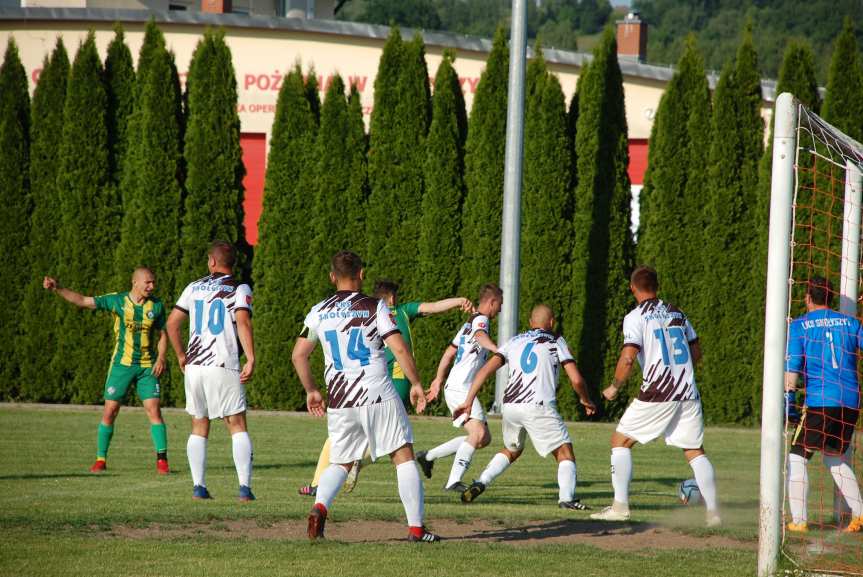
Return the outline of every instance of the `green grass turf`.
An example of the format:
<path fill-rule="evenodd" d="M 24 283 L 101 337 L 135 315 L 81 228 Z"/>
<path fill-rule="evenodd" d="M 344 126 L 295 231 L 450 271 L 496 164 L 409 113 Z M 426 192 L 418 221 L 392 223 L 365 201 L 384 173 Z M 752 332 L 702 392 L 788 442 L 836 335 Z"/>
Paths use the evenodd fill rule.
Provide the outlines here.
<path fill-rule="evenodd" d="M 325 421 L 298 415 L 255 413 L 248 418 L 255 450 L 253 487 L 259 501 L 242 505 L 235 501 L 237 485 L 228 436 L 221 423 L 214 423 L 209 446 L 207 484 L 215 499 L 211 502 L 193 502 L 184 448 L 189 428 L 187 416 L 174 410 L 166 413 L 172 476 L 157 477 L 145 414 L 127 409 L 118 417 L 106 474 L 95 476 L 86 472 L 95 455 L 96 410 L 46 409 L 0 405 L 2 471 L 0 475 L 0 576 L 51 575 L 291 575 L 454 575 L 466 572 L 494 575 L 542 575 L 576 571 L 581 575 L 754 575 L 755 551 L 750 547 L 710 547 L 703 549 L 601 549 L 583 544 L 519 544 L 447 541 L 433 547 L 394 543 L 330 543 L 311 545 L 303 540 L 267 539 L 226 531 L 224 537 L 194 531 L 160 535 L 159 527 L 178 528 L 245 519 L 261 527 L 306 516 L 312 500 L 296 495 L 297 487 L 309 481 L 326 431 Z M 658 443 L 635 448 L 631 504 L 634 524 L 655 523 L 695 537 L 724 537 L 752 544 L 756 535 L 758 484 L 758 435 L 750 429 L 707 429 L 705 446 L 716 468 L 724 519 L 722 529 L 703 529 L 703 507 L 681 506 L 676 498 L 678 482 L 693 476 L 680 451 Z M 466 507 L 441 489 L 452 459 L 439 461 L 433 479 L 425 482 L 428 524 L 434 529 L 436 518 L 468 523 L 476 517 L 510 527 L 532 521 L 586 520 L 588 514 L 557 509 L 556 465 L 551 458 L 542 460 L 531 448 L 475 503 Z M 355 493 L 337 497 L 330 519 L 347 524 L 354 520 L 404 520 L 391 464 L 383 462 L 364 467 Z M 578 496 L 594 509 L 609 504 L 612 495 L 608 471 L 610 424 L 570 424 L 578 463 Z M 447 419 L 413 418 L 417 449 L 425 449 L 456 434 Z M 476 454 L 470 474 L 478 475 L 500 443 L 500 420 L 491 420 L 492 446 Z M 129 540 L 110 530 L 119 526 L 152 529 L 144 535 Z"/>

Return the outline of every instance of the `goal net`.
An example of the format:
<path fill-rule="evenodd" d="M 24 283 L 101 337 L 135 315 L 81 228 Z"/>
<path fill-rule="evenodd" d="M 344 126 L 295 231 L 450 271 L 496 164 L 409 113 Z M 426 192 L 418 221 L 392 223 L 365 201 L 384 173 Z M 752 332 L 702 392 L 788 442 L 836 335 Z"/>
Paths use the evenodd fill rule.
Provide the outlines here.
<path fill-rule="evenodd" d="M 786 94 L 782 101 L 777 100 L 777 130 L 774 155 L 768 283 L 768 306 L 765 348 L 765 370 L 762 444 L 773 436 L 763 437 L 766 429 L 777 432 L 776 420 L 781 423 L 778 460 L 776 448 L 762 448 L 762 514 L 760 536 L 759 574 L 767 575 L 764 556 L 781 553 L 790 563 L 805 571 L 863 575 L 863 531 L 852 533 L 855 516 L 863 516 L 859 485 L 863 477 L 863 452 L 859 419 L 860 396 L 858 350 L 863 344 L 863 330 L 855 319 L 860 319 L 860 291 L 861 190 L 863 186 L 863 147 Z M 765 517 L 765 485 L 779 488 L 779 500 L 771 494 L 772 504 L 779 509 L 769 522 Z M 779 332 L 783 335 L 781 377 L 777 375 Z M 785 284 L 784 294 L 774 289 L 780 280 Z M 777 412 L 778 393 L 783 394 L 782 406 Z M 785 244 L 781 255 L 773 253 L 778 245 Z M 775 262 L 779 258 L 785 258 L 784 270 Z M 783 218 L 789 219 L 784 227 L 775 222 Z M 781 311 L 781 326 L 771 326 L 779 317 Z M 765 449 L 774 453 L 765 460 Z M 773 542 L 778 550 L 767 552 Z"/>

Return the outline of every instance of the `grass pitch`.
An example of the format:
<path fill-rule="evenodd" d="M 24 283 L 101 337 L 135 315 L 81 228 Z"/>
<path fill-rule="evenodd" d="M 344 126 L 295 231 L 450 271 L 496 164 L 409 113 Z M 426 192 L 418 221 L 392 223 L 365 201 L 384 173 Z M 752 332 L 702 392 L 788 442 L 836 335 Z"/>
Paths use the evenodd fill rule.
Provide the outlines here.
<path fill-rule="evenodd" d="M 193 503 L 185 449 L 189 419 L 180 411 L 166 411 L 172 476 L 156 476 L 147 419 L 141 410 L 123 409 L 117 421 L 106 473 L 98 476 L 86 472 L 94 457 L 99 408 L 44 408 L 2 404 L 0 411 L 2 469 L 0 482 L 0 576 L 128 576 L 410 575 L 531 575 L 561 574 L 635 576 L 754 575 L 759 447 L 757 431 L 748 429 L 707 429 L 705 445 L 717 472 L 724 524 L 719 530 L 704 529 L 702 506 L 680 506 L 677 497 L 678 482 L 693 476 L 680 451 L 657 443 L 633 449 L 632 523 L 602 525 L 589 521 L 588 514 L 557 509 L 556 463 L 539 458 L 532 448 L 474 503 L 467 507 L 442 489 L 452 458 L 437 462 L 433 479 L 425 481 L 428 526 L 451 539 L 436 545 L 411 545 L 401 540 L 406 533 L 392 465 L 384 461 L 364 468 L 356 491 L 336 498 L 328 526 L 329 542 L 310 545 L 303 532 L 311 499 L 297 495 L 296 488 L 310 480 L 326 430 L 325 421 L 292 414 L 254 413 L 248 418 L 254 447 L 253 489 L 259 500 L 248 504 L 236 503 L 237 484 L 227 432 L 215 422 L 210 437 L 207 484 L 215 500 Z M 570 424 L 578 465 L 578 496 L 595 510 L 610 503 L 609 450 L 610 424 Z M 424 450 L 457 434 L 448 419 L 413 417 L 416 447 Z M 491 420 L 492 446 L 477 453 L 469 475 L 478 475 L 500 444 L 500 420 Z"/>

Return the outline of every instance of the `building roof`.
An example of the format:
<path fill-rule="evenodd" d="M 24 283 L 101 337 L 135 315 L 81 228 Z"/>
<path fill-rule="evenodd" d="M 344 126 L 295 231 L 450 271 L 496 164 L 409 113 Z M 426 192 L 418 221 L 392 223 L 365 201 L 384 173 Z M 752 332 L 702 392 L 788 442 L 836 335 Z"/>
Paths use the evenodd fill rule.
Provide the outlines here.
<path fill-rule="evenodd" d="M 157 23 L 256 29 L 281 30 L 385 40 L 391 29 L 386 26 L 334 20 L 287 18 L 259 15 L 231 14 L 217 14 L 194 11 L 173 11 L 94 8 L 38 8 L 0 7 L 0 21 L 19 21 L 24 20 L 43 21 L 88 22 L 129 22 L 144 23 L 152 17 Z M 489 39 L 443 32 L 418 30 L 422 35 L 426 45 L 474 52 L 487 53 L 491 51 L 492 43 Z M 623 76 L 664 83 L 670 81 L 675 71 L 673 67 L 648 64 L 622 58 L 619 62 Z M 547 48 L 542 50 L 546 61 L 550 63 L 581 67 L 592 60 L 592 54 Z M 762 98 L 769 103 L 775 100 L 776 80 L 762 79 Z M 707 75 L 711 90 L 715 87 L 718 77 L 714 71 Z M 417 31 L 405 27 L 401 33 L 408 39 Z M 534 51 L 528 47 L 528 56 Z"/>

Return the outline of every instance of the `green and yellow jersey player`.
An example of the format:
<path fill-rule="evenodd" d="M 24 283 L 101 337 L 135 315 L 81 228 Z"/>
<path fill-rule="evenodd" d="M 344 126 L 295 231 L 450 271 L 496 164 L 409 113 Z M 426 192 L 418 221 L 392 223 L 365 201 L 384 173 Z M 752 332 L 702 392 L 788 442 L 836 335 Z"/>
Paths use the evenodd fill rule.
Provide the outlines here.
<path fill-rule="evenodd" d="M 96 296 L 86 296 L 61 286 L 55 278 L 45 276 L 43 282 L 44 288 L 54 292 L 67 301 L 81 308 L 109 311 L 114 315 L 115 344 L 104 392 L 104 408 L 97 435 L 97 460 L 89 471 L 97 473 L 105 470 L 108 450 L 114 430 L 114 424 L 122 403 L 126 399 L 130 387 L 134 384 L 151 424 L 150 431 L 157 458 L 157 472 L 161 474 L 170 473 L 167 458 L 167 431 L 161 415 L 159 401 L 160 395 L 159 376 L 165 371 L 165 358 L 168 342 L 165 330 L 166 314 L 163 303 L 153 295 L 155 287 L 155 274 L 147 267 L 137 267 L 133 273 L 131 291 Z"/>
<path fill-rule="evenodd" d="M 410 323 L 417 318 L 445 312 L 458 308 L 465 312 L 473 312 L 474 307 L 469 298 L 455 297 L 432 302 L 412 301 L 399 304 L 398 299 L 399 285 L 391 280 L 380 279 L 375 283 L 373 293 L 375 297 L 384 301 L 392 313 L 396 324 L 410 352 L 413 353 L 413 340 Z M 410 383 L 391 351 L 387 347 L 386 352 L 389 374 L 402 401 L 408 410 L 411 406 L 409 398 Z M 329 464 L 330 441 L 327 439 L 319 456 L 318 465 L 311 484 L 302 486 L 298 491 L 301 495 L 315 496 L 319 479 Z M 356 483 L 361 463 L 356 461 L 350 471 L 345 486 L 345 492 L 351 492 Z"/>
<path fill-rule="evenodd" d="M 399 285 L 391 280 L 381 279 L 374 284 L 374 297 L 385 301 L 393 314 L 395 322 L 410 352 L 413 353 L 413 341 L 410 323 L 417 318 L 445 312 L 459 307 L 463 312 L 472 312 L 473 304 L 469 299 L 461 297 L 450 298 L 432 302 L 413 301 L 400 304 L 398 300 Z M 389 374 L 401 399 L 407 408 L 411 407 L 409 399 L 410 384 L 391 351 L 387 347 L 386 351 Z"/>

